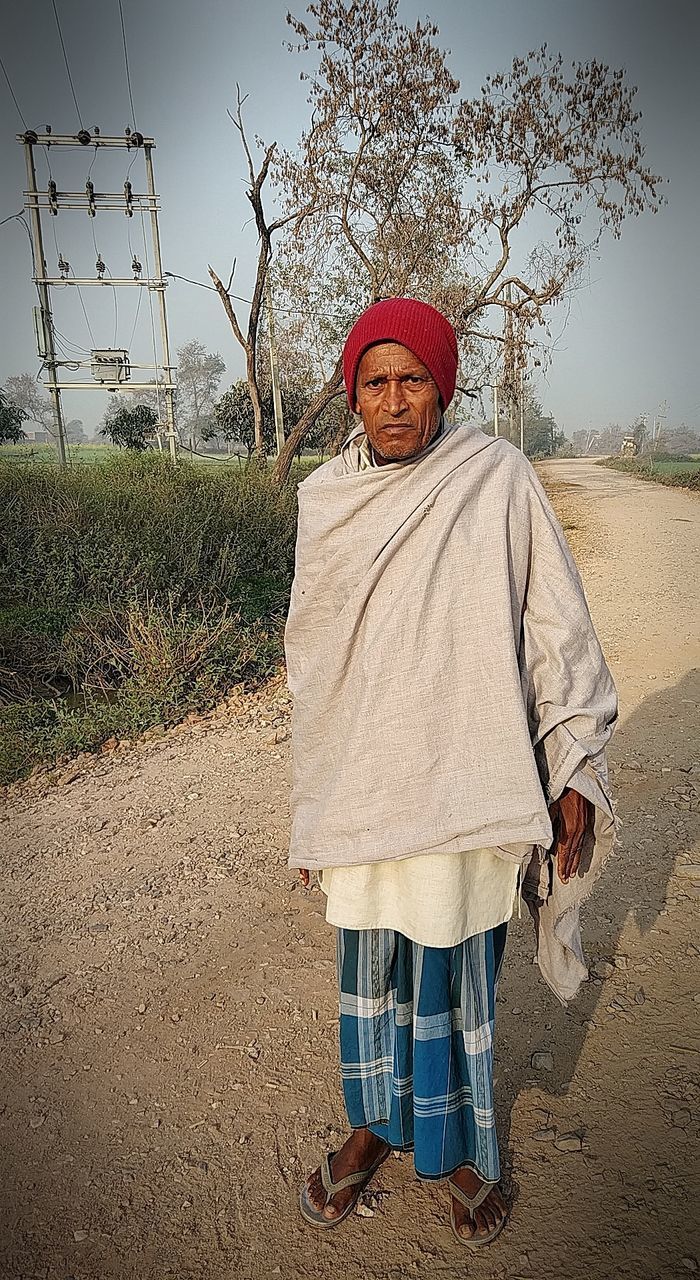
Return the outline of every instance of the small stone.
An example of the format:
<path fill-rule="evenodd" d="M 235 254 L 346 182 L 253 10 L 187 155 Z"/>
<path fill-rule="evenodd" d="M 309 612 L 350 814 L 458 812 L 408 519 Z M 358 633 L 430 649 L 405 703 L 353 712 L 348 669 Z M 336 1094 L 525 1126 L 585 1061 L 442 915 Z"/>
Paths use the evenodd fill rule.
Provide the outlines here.
<path fill-rule="evenodd" d="M 360 1201 L 357 1205 L 356 1210 L 357 1215 L 366 1218 L 370 1218 L 375 1216 L 375 1211 Z"/>
<path fill-rule="evenodd" d="M 613 962 L 615 967 L 620 970 L 627 970 L 629 966 L 629 962 L 628 957 L 621 955 L 615 957 Z"/>
<path fill-rule="evenodd" d="M 677 874 L 691 878 L 700 878 L 700 864 L 694 863 L 690 863 L 686 864 L 682 864 L 677 867 Z"/>
<path fill-rule="evenodd" d="M 635 993 L 634 1000 L 637 1005 L 643 1005 L 646 999 L 644 990 L 641 988 Z"/>
<path fill-rule="evenodd" d="M 599 960 L 592 965 L 590 971 L 593 976 L 604 980 L 610 977 L 615 972 L 615 966 L 609 960 Z"/>
<path fill-rule="evenodd" d="M 80 1229 L 73 1231 L 73 1237 L 75 1242 L 83 1242 L 89 1238 L 89 1232 L 86 1230 Z"/>
<path fill-rule="evenodd" d="M 46 1117 L 43 1113 L 42 1115 L 36 1117 L 32 1117 L 29 1122 L 31 1129 L 37 1129 L 39 1128 L 45 1123 Z"/>
<path fill-rule="evenodd" d="M 138 1098 L 134 1096 L 128 1099 L 128 1105 L 133 1106 L 137 1105 L 138 1103 Z"/>
<path fill-rule="evenodd" d="M 89 931 L 94 934 L 101 933 L 108 931 L 109 925 L 105 923 L 99 922 L 89 926 Z"/>
<path fill-rule="evenodd" d="M 180 1020 L 180 1014 L 178 1013 L 173 1013 L 170 1020 L 174 1023 L 178 1023 Z"/>
<path fill-rule="evenodd" d="M 312 1009 L 312 1020 L 314 1021 L 318 1021 L 319 1014 L 317 1009 Z"/>
<path fill-rule="evenodd" d="M 556 1136 L 556 1128 L 542 1128 L 533 1133 L 533 1140 L 541 1142 L 551 1142 L 555 1140 Z"/>
<path fill-rule="evenodd" d="M 516 1007 L 512 1008 L 511 1013 L 514 1016 L 520 1016 L 523 1012 L 521 1008 L 516 1006 Z"/>
<path fill-rule="evenodd" d="M 698 1271 L 698 1264 L 695 1258 L 688 1256 L 684 1256 L 681 1260 L 681 1265 L 688 1271 L 694 1273 Z"/>
<path fill-rule="evenodd" d="M 138 1009 L 138 1014 L 142 1014 L 146 1012 L 146 1004 L 142 1002 L 142 1003 L 139 1004 Z"/>
<path fill-rule="evenodd" d="M 580 1135 L 573 1133 L 563 1135 L 555 1140 L 555 1148 L 564 1152 L 576 1152 L 582 1150 L 583 1142 Z"/>
<path fill-rule="evenodd" d="M 550 1052 L 540 1051 L 532 1054 L 531 1061 L 531 1067 L 536 1070 L 550 1071 L 553 1070 L 553 1057 Z"/>
<path fill-rule="evenodd" d="M 672 1120 L 674 1126 L 684 1128 L 689 1124 L 692 1118 L 691 1112 L 687 1109 L 681 1109 L 673 1113 Z"/>

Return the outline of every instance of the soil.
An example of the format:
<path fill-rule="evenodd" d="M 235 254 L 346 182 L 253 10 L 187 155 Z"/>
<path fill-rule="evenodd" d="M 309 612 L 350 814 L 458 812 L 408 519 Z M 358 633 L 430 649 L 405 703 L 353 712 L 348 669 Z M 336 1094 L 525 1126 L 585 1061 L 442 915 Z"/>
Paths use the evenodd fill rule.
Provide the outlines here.
<path fill-rule="evenodd" d="M 481 1257 L 461 1249 L 450 1232 L 446 1189 L 416 1181 L 409 1155 L 389 1159 L 352 1219 L 337 1231 L 315 1234 L 297 1213 L 298 1184 L 323 1150 L 339 1146 L 345 1124 L 337 1075 L 334 943 L 318 888 L 305 893 L 286 867 L 289 768 L 288 701 L 281 678 L 254 699 L 235 692 L 213 715 L 135 745 L 118 744 L 5 792 L 1 826 L 4 869 L 0 893 L 2 1055 L 0 1276 L 14 1280 L 201 1280 L 429 1278 L 664 1280 L 699 1272 L 697 1159 L 700 1113 L 697 911 L 700 888 L 698 497 L 573 460 L 544 468 L 581 568 L 594 619 L 619 685 L 623 718 L 610 755 L 622 826 L 621 847 L 587 907 L 584 932 L 593 975 L 571 1009 L 560 1009 L 532 966 L 531 924 L 514 919 L 498 1002 L 497 1089 L 505 1186 L 514 1206 L 507 1230 Z"/>

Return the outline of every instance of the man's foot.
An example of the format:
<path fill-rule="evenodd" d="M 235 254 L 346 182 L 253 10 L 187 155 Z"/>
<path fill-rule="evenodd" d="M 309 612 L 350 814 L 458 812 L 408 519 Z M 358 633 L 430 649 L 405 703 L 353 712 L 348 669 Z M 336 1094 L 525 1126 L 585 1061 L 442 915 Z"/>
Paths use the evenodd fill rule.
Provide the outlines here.
<path fill-rule="evenodd" d="M 479 1207 L 472 1212 L 453 1196 L 452 1201 L 452 1209 L 455 1231 L 463 1239 L 478 1242 L 479 1238 L 490 1236 L 504 1223 L 508 1213 L 507 1206 L 498 1187 L 494 1186 Z M 450 1179 L 472 1200 L 477 1195 L 483 1185 L 483 1180 L 471 1169 L 464 1167 L 452 1174 Z"/>
<path fill-rule="evenodd" d="M 331 1163 L 331 1174 L 334 1181 L 340 1181 L 346 1176 L 369 1168 L 384 1154 L 388 1153 L 390 1147 L 368 1129 L 355 1129 L 342 1147 L 333 1157 Z M 320 1167 L 310 1175 L 306 1183 L 307 1197 L 312 1206 L 326 1218 L 331 1221 L 340 1216 L 352 1200 L 357 1197 L 357 1186 L 346 1188 L 329 1198 L 322 1183 Z"/>

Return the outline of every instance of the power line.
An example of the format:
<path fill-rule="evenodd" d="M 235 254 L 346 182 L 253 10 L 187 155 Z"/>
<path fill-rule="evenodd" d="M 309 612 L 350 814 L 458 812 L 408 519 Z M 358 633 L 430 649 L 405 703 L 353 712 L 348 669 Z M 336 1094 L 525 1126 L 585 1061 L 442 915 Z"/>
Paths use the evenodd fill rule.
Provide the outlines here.
<path fill-rule="evenodd" d="M 56 0 L 51 0 L 54 13 L 68 78 L 81 130 L 84 128 L 69 64 L 56 4 Z"/>
<path fill-rule="evenodd" d="M 118 318 L 118 301 L 117 290 L 113 282 L 111 286 L 112 290 L 114 307 L 114 325 L 113 348 L 116 348 L 117 344 Z M 108 267 L 107 272 L 112 280 L 112 274 Z"/>
<path fill-rule="evenodd" d="M 25 128 L 28 129 L 29 125 L 23 115 L 18 101 L 14 91 L 7 72 L 5 66 L 3 59 L 0 58 L 0 67 L 3 68 L 3 75 L 8 83 L 8 87 L 15 106 L 17 106 L 17 113 Z"/>
<path fill-rule="evenodd" d="M 137 290 L 137 301 L 134 319 L 127 350 L 131 351 L 138 322 L 141 303 L 143 296 L 144 290 L 141 288 Z"/>
<path fill-rule="evenodd" d="M 76 283 L 76 288 L 90 338 L 92 344 L 92 348 L 96 349 L 96 344 L 83 298 L 80 286 Z M 75 273 L 71 267 L 71 271 L 75 279 Z"/>
<path fill-rule="evenodd" d="M 296 307 L 291 308 L 273 304 L 273 311 L 293 315 L 306 315 L 314 317 L 320 317 L 335 320 L 342 319 L 341 313 L 330 313 Z M 213 286 L 166 270 L 163 274 L 167 277 L 183 281 L 204 289 L 218 293 L 217 289 Z M 252 300 L 241 295 L 234 294 L 227 290 L 229 298 L 231 298 L 251 306 Z"/>
<path fill-rule="evenodd" d="M 132 118 L 131 123 L 133 128 L 136 129 L 136 119 L 132 91 L 129 65 L 125 27 L 122 4 L 122 0 L 118 0 L 119 11 L 123 44 L 124 58 L 128 91 Z"/>

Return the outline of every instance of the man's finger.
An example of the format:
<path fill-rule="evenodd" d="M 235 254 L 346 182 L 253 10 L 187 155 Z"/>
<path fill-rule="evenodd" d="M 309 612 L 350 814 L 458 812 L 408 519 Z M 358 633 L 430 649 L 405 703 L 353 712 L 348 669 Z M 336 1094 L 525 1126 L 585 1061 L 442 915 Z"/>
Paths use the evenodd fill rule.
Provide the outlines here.
<path fill-rule="evenodd" d="M 310 874 L 308 869 L 304 868 L 299 868 L 299 877 L 303 887 L 308 888 L 310 880 Z"/>

